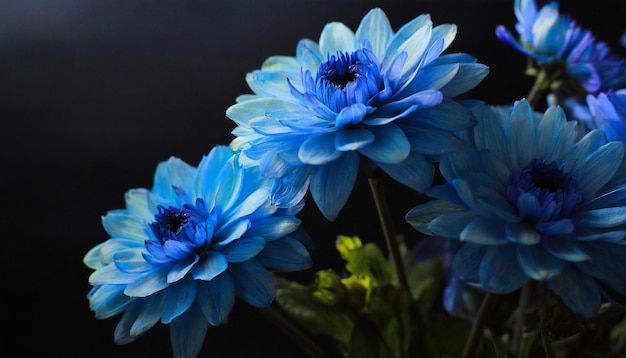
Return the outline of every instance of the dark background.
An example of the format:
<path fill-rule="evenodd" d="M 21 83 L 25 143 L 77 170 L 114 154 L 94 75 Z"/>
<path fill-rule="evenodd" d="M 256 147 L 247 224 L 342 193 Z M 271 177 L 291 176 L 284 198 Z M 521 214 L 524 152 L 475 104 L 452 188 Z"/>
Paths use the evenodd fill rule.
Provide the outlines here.
<path fill-rule="evenodd" d="M 323 25 L 331 21 L 342 21 L 354 30 L 367 11 L 376 5 L 385 10 L 395 30 L 421 13 L 431 13 L 434 24 L 457 23 L 459 30 L 449 52 L 468 52 L 492 69 L 481 85 L 463 97 L 484 99 L 494 104 L 508 104 L 527 95 L 532 80 L 524 75 L 525 59 L 494 38 L 495 25 L 502 24 L 514 29 L 513 0 L 418 0 L 410 1 L 322 0 L 300 1 L 275 0 L 193 1 L 44 0 L 0 1 L 0 191 L 1 195 L 0 258 L 0 357 L 171 357 L 168 326 L 158 324 L 134 343 L 115 347 L 112 334 L 120 316 L 96 321 L 87 300 L 89 270 L 82 262 L 83 255 L 92 247 L 108 238 L 99 221 L 108 210 L 124 207 L 123 194 L 133 187 L 151 187 L 156 164 L 174 155 L 194 165 L 215 145 L 228 144 L 234 124 L 223 114 L 239 94 L 249 93 L 244 74 L 259 67 L 264 59 L 272 55 L 294 55 L 298 39 L 306 37 L 317 41 Z M 209 329 L 201 356 L 256 357 L 283 356 L 305 356 L 304 352 L 245 303 L 238 301 L 227 325 Z M 316 240 L 315 267 L 291 277 L 308 283 L 316 270 L 332 267 L 341 270 L 334 244 L 336 234 L 359 235 L 366 241 L 382 242 L 371 197 L 361 177 L 349 203 L 333 224 L 323 218 L 310 200 L 302 214 L 303 226 Z M 560 10 L 571 14 L 624 56 L 623 49 L 617 47 L 619 35 L 625 30 L 626 1 L 563 1 Z M 409 244 L 418 237 L 401 218 L 421 197 L 404 189 L 389 190 L 399 230 L 407 232 Z"/>

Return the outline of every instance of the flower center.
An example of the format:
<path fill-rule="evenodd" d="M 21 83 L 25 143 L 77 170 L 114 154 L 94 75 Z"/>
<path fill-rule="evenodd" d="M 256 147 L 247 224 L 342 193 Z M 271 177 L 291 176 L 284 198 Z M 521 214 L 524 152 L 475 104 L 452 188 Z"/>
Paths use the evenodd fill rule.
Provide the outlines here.
<path fill-rule="evenodd" d="M 303 83 L 307 92 L 313 92 L 318 100 L 333 112 L 338 113 L 344 108 L 357 103 L 370 105 L 369 101 L 384 88 L 384 82 L 381 75 L 378 61 L 373 53 L 366 49 L 360 49 L 352 53 L 346 53 L 338 52 L 334 55 L 329 55 L 327 60 L 320 65 L 315 81 Z"/>
<path fill-rule="evenodd" d="M 510 178 L 506 193 L 508 201 L 518 207 L 521 216 L 534 223 L 553 220 L 565 217 L 582 201 L 582 193 L 577 189 L 577 181 L 573 178 L 554 162 L 548 163 L 541 159 L 534 159 L 517 174 Z"/>
<path fill-rule="evenodd" d="M 181 208 L 171 206 L 167 208 L 161 205 L 157 206 L 158 212 L 154 217 L 155 221 L 150 224 L 150 228 L 154 234 L 162 244 L 169 240 L 185 241 L 192 243 L 197 241 L 198 233 L 209 239 L 212 232 L 208 232 L 200 229 L 206 227 L 207 220 L 211 220 L 207 212 L 204 200 L 198 199 L 195 204 L 186 204 Z M 196 231 L 201 230 L 201 232 Z"/>
<path fill-rule="evenodd" d="M 157 237 L 163 242 L 170 239 L 175 239 L 177 234 L 180 232 L 183 227 L 189 223 L 190 213 L 188 210 L 172 207 L 166 208 L 160 205 L 158 207 L 159 213 L 155 215 L 155 221 L 150 224 L 152 230 Z"/>
<path fill-rule="evenodd" d="M 338 51 L 337 55 L 330 56 L 326 62 L 322 63 L 318 71 L 318 80 L 326 81 L 338 88 L 344 89 L 348 83 L 354 81 L 357 77 L 356 64 L 358 63 L 353 56 L 351 56 L 346 53 L 339 53 Z"/>

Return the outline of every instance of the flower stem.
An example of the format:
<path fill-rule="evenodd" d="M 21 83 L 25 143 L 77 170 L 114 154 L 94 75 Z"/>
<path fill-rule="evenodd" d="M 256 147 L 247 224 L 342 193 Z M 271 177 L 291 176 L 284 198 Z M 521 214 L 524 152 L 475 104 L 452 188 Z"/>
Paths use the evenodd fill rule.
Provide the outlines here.
<path fill-rule="evenodd" d="M 308 353 L 309 357 L 314 358 L 328 358 L 327 354 L 298 327 L 288 320 L 284 315 L 277 311 L 275 307 L 271 306 L 265 308 L 261 308 L 260 311 L 264 317 L 281 329 L 283 333 L 294 341 L 301 348 Z"/>
<path fill-rule="evenodd" d="M 478 344 L 482 336 L 484 327 L 493 307 L 495 301 L 497 297 L 497 295 L 487 292 L 483 299 L 473 323 L 470 333 L 467 340 L 462 354 L 462 358 L 474 358 Z"/>
<path fill-rule="evenodd" d="M 526 310 L 529 304 L 532 291 L 532 285 L 533 281 L 529 281 L 523 285 L 521 289 L 520 294 L 516 317 L 516 322 L 514 327 L 512 345 L 512 350 L 515 356 L 519 354 L 520 346 L 523 333 L 523 328 L 526 314 Z"/>
<path fill-rule="evenodd" d="M 387 247 L 391 256 L 392 261 L 399 284 L 404 289 L 410 294 L 411 292 L 403 260 L 401 254 L 400 247 L 397 236 L 394 229 L 389 208 L 385 197 L 380 179 L 365 162 L 363 166 L 366 170 L 369 184 L 376 206 L 378 215 L 386 242 Z"/>
<path fill-rule="evenodd" d="M 544 97 L 549 86 L 550 82 L 547 73 L 546 69 L 541 68 L 538 72 L 533 85 L 529 93 L 526 98 L 527 101 L 532 108 L 536 108 L 538 101 Z"/>

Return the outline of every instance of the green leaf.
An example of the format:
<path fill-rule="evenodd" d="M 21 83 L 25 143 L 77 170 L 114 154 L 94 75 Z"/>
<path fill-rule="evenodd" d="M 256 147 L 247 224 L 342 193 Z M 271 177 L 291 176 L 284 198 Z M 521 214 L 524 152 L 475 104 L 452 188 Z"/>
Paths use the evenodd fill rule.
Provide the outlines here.
<path fill-rule="evenodd" d="M 345 352 L 348 348 L 354 323 L 348 314 L 339 310 L 334 310 L 326 305 L 322 305 L 313 298 L 313 293 L 315 289 L 313 286 L 304 286 L 296 282 L 292 282 L 276 275 L 274 277 L 277 287 L 276 300 L 280 307 L 299 323 L 313 334 L 320 334 L 327 335 L 335 339 L 338 344 L 338 348 Z"/>

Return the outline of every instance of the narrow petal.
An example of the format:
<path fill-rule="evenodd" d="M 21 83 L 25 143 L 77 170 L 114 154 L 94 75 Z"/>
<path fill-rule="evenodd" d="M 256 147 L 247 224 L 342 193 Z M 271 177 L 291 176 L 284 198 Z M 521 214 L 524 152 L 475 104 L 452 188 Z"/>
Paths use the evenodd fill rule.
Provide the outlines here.
<path fill-rule="evenodd" d="M 298 152 L 298 156 L 303 163 L 314 165 L 326 164 L 335 160 L 341 156 L 342 152 L 338 151 L 335 146 L 335 139 L 336 133 L 332 133 L 324 134 L 316 136 L 312 136 L 305 140 L 300 147 Z"/>
<path fill-rule="evenodd" d="M 549 253 L 540 245 L 519 245 L 517 249 L 517 259 L 522 270 L 531 278 L 537 280 L 543 280 L 551 278 L 559 274 L 566 263 Z"/>
<path fill-rule="evenodd" d="M 257 256 L 257 260 L 263 265 L 271 269 L 283 272 L 287 272 L 304 270 L 312 266 L 312 261 L 310 256 L 303 244 L 293 238 L 288 237 L 272 241 L 267 243 L 264 250 Z"/>
<path fill-rule="evenodd" d="M 464 243 L 458 250 L 454 258 L 453 265 L 454 272 L 463 280 L 469 283 L 476 284 L 480 284 L 480 266 L 483 259 L 488 250 L 487 246 L 469 243 Z"/>
<path fill-rule="evenodd" d="M 418 192 L 422 193 L 426 191 L 431 185 L 434 177 L 435 169 L 432 163 L 424 158 L 424 156 L 419 153 L 411 152 L 405 160 L 399 163 L 391 163 L 375 162 L 382 170 L 395 180 L 404 185 Z"/>
<path fill-rule="evenodd" d="M 356 50 L 357 46 L 356 40 L 354 34 L 347 26 L 342 23 L 336 22 L 328 23 L 323 29 L 319 41 L 319 47 L 323 56 L 329 55 L 327 54 L 333 55 L 339 51 L 351 53 Z"/>
<path fill-rule="evenodd" d="M 365 41 L 369 41 L 372 47 L 372 50 L 378 59 L 382 59 L 384 55 L 387 45 L 393 33 L 390 23 L 384 12 L 381 9 L 377 8 L 368 12 L 361 21 L 355 33 L 356 39 L 359 44 L 361 44 Z"/>
<path fill-rule="evenodd" d="M 467 210 L 459 211 L 443 214 L 438 216 L 428 225 L 428 229 L 437 235 L 446 238 L 453 238 L 458 239 L 467 225 L 476 219 L 478 214 Z"/>
<path fill-rule="evenodd" d="M 163 268 L 158 270 L 150 271 L 144 274 L 137 275 L 135 279 L 127 285 L 124 291 L 125 294 L 132 297 L 145 297 L 155 293 L 169 286 L 167 279 L 167 268 Z"/>
<path fill-rule="evenodd" d="M 608 228 L 618 226 L 626 223 L 626 207 L 613 207 L 590 210 L 583 212 L 580 217 L 578 222 L 578 226 L 585 227 Z"/>
<path fill-rule="evenodd" d="M 194 305 L 182 315 L 176 318 L 170 325 L 170 338 L 175 358 L 193 358 L 198 356 L 202 347 L 208 328 L 208 323 L 201 310 L 195 303 Z"/>
<path fill-rule="evenodd" d="M 359 157 L 356 152 L 344 152 L 343 155 L 334 161 L 318 167 L 311 176 L 310 189 L 313 198 L 318 207 L 327 219 L 333 221 L 345 204 L 352 191 L 358 173 Z"/>
<path fill-rule="evenodd" d="M 524 223 L 507 223 L 505 227 L 506 236 L 509 242 L 513 243 L 517 243 L 523 245 L 533 245 L 538 243 L 541 239 L 541 234 L 532 227 Z"/>
<path fill-rule="evenodd" d="M 375 140 L 375 135 L 371 131 L 362 126 L 356 127 L 350 127 L 344 128 L 338 132 L 335 138 L 335 146 L 337 150 L 342 151 L 351 151 L 358 150 L 371 143 Z"/>
<path fill-rule="evenodd" d="M 600 294 L 596 283 L 587 275 L 582 273 L 574 266 L 570 264 L 565 266 L 561 273 L 548 281 L 550 289 L 562 298 L 565 304 L 576 313 L 580 314 L 586 317 L 591 317 L 596 316 L 600 308 Z"/>
<path fill-rule="evenodd" d="M 197 284 L 195 280 L 190 278 L 184 280 L 170 286 L 167 290 L 163 292 L 163 309 L 161 323 L 168 324 L 177 317 L 178 317 L 190 308 L 195 299 L 197 290 Z"/>
<path fill-rule="evenodd" d="M 517 245 L 509 244 L 510 245 L 494 246 L 489 248 L 482 260 L 480 266 L 480 279 L 481 287 L 491 292 L 502 294 L 513 292 L 522 286 L 529 278 L 519 266 L 517 258 Z"/>
<path fill-rule="evenodd" d="M 301 220 L 293 216 L 273 216 L 254 221 L 252 227 L 247 231 L 247 236 L 256 237 L 261 237 L 268 241 L 271 241 L 285 236 L 295 231 L 299 227 Z"/>
<path fill-rule="evenodd" d="M 408 157 L 410 150 L 410 143 L 401 129 L 394 124 L 389 124 L 384 126 L 371 126 L 369 128 L 375 136 L 376 140 L 368 145 L 360 149 L 359 152 L 371 159 L 378 162 L 389 163 L 400 163 Z"/>
<path fill-rule="evenodd" d="M 255 256 L 265 247 L 265 240 L 261 237 L 250 237 L 248 238 L 242 238 L 235 240 L 220 250 L 220 253 L 225 256 L 229 263 L 243 262 L 246 261 Z"/>
<path fill-rule="evenodd" d="M 460 240 L 484 245 L 500 245 L 507 244 L 507 237 L 504 223 L 498 220 L 480 217 L 475 219 L 467 225 L 465 227 L 460 234 Z"/>
<path fill-rule="evenodd" d="M 233 275 L 236 291 L 239 296 L 254 307 L 266 307 L 273 301 L 276 289 L 272 277 L 260 263 L 254 259 L 245 262 L 231 265 L 231 274 Z"/>
<path fill-rule="evenodd" d="M 202 280 L 209 281 L 223 272 L 228 268 L 228 261 L 225 256 L 218 252 L 210 251 L 205 253 L 198 263 L 192 270 L 192 277 L 197 280 Z"/>
<path fill-rule="evenodd" d="M 198 303 L 210 325 L 217 326 L 226 322 L 234 304 L 235 300 L 235 288 L 233 278 L 227 271 L 210 281 L 205 281 L 199 282 L 197 291 Z"/>

